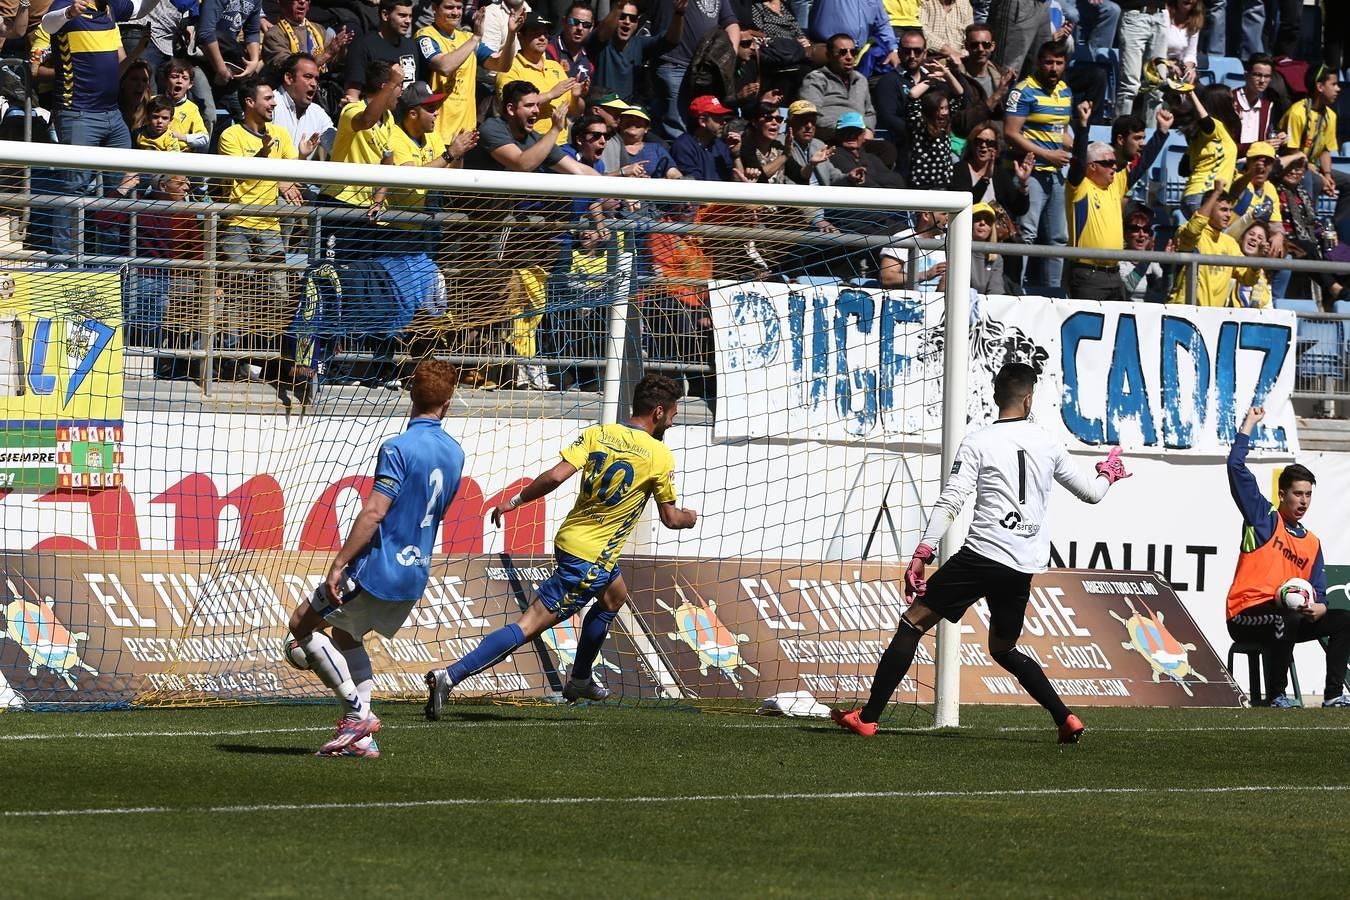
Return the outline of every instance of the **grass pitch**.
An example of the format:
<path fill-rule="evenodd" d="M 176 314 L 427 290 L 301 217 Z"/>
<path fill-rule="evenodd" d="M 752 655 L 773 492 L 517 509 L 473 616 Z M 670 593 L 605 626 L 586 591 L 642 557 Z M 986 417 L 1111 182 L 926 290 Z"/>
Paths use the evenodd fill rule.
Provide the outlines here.
<path fill-rule="evenodd" d="M 1038 708 L 964 708 L 959 731 L 901 730 L 909 714 L 891 717 L 892 728 L 867 741 L 815 720 L 776 720 L 653 709 L 453 706 L 442 723 L 425 723 L 415 704 L 383 704 L 380 760 L 313 758 L 335 717 L 327 707 L 307 706 L 0 716 L 0 758 L 6 778 L 0 801 L 0 841 L 9 896 L 132 897 L 191 896 L 330 897 L 961 896 L 1343 896 L 1338 850 L 1350 805 L 1350 713 L 1343 711 L 1085 710 L 1089 731 L 1079 746 L 1059 747 L 1048 719 Z"/>

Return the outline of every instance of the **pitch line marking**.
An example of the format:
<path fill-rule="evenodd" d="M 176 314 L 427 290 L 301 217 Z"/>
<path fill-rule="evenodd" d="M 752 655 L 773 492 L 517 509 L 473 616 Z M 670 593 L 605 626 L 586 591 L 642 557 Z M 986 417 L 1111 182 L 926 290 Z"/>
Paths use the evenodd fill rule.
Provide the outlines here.
<path fill-rule="evenodd" d="M 76 739 L 211 737 L 231 737 L 332 731 L 333 725 L 230 730 L 142 731 L 127 731 L 15 734 L 0 734 L 0 742 L 9 741 Z M 478 721 L 474 722 L 400 723 L 394 724 L 397 730 L 440 728 L 525 727 L 591 726 L 597 723 L 571 720 L 552 722 L 502 720 L 495 722 Z"/>
<path fill-rule="evenodd" d="M 1104 733 L 1139 733 L 1156 734 L 1178 732 L 1277 731 L 1322 732 L 1341 732 L 1350 731 L 1350 725 L 1305 726 L 1285 725 L 1225 725 L 1160 728 L 1156 727 L 1100 726 L 1088 726 L 1089 734 Z M 822 717 L 765 717 L 766 721 L 762 723 L 730 723 L 713 726 L 728 729 L 767 730 L 811 723 L 820 724 L 831 721 Z M 932 726 L 883 726 L 878 729 L 878 734 L 927 734 L 942 730 Z M 1051 726 L 1006 726 L 991 729 L 998 733 L 1043 732 L 1051 731 Z M 961 726 L 954 730 L 973 735 L 983 730 L 977 726 Z"/>
<path fill-rule="evenodd" d="M 1152 733 L 1197 732 L 1260 731 L 1341 732 L 1350 731 L 1350 726 L 1334 725 L 1320 726 L 1272 725 L 1216 725 L 1214 726 L 1186 726 L 1162 728 L 1128 727 L 1117 727 L 1105 726 L 1088 728 L 1089 733 L 1109 732 L 1114 733 Z M 998 727 L 999 732 L 1030 732 L 1047 731 L 1048 727 L 1016 726 Z"/>
<path fill-rule="evenodd" d="M 432 800 L 292 803 L 189 807 L 156 806 L 2 811 L 0 818 L 44 818 L 84 816 L 195 813 L 217 815 L 276 812 L 389 809 L 417 809 L 492 806 L 514 806 L 644 805 L 719 802 L 927 799 L 1020 799 L 1046 797 L 1094 795 L 1212 795 L 1269 793 L 1350 792 L 1350 785 L 1249 785 L 1208 787 L 1104 787 L 985 790 L 878 791 L 717 794 L 617 797 L 467 798 L 449 798 Z"/>

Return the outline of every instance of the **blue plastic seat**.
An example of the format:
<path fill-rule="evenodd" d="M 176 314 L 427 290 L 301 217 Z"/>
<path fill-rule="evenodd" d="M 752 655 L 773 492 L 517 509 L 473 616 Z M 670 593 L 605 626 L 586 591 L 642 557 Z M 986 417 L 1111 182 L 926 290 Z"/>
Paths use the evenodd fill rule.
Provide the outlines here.
<path fill-rule="evenodd" d="M 1170 140 L 1159 156 L 1158 165 L 1155 169 L 1157 175 L 1155 179 L 1162 187 L 1162 202 L 1169 207 L 1179 207 L 1186 180 L 1180 173 L 1180 166 L 1187 149 L 1184 142 L 1179 141 L 1175 143 Z"/>
<path fill-rule="evenodd" d="M 1240 81 L 1245 75 L 1243 62 L 1235 57 L 1217 56 L 1211 55 L 1208 60 L 1207 70 L 1213 73 L 1214 81 L 1224 83 L 1230 75 L 1237 75 Z"/>
<path fill-rule="evenodd" d="M 1298 314 L 1297 338 L 1296 378 L 1314 377 L 1343 378 L 1346 373 L 1346 331 L 1342 320 L 1319 319 L 1314 316 L 1322 312 L 1316 301 L 1309 299 L 1278 298 L 1274 302 L 1275 308 L 1292 311 Z M 1346 311 L 1350 313 L 1350 303 L 1344 303 Z"/>

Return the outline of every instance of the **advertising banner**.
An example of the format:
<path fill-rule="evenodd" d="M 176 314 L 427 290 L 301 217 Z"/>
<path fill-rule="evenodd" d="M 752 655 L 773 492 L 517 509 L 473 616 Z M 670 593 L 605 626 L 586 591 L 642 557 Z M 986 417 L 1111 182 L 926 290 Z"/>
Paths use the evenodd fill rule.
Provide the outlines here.
<path fill-rule="evenodd" d="M 1287 311 L 1214 309 L 1152 304 L 1111 304 L 1030 297 L 978 297 L 971 327 L 969 381 L 971 421 L 979 425 L 995 417 L 991 380 L 1003 363 L 1022 360 L 1042 374 L 1035 413 L 1072 448 L 1118 444 L 1126 450 L 1224 456 L 1247 408 L 1264 404 L 1268 416 L 1254 437 L 1253 450 L 1288 455 L 1298 451 L 1297 426 L 1290 398 L 1294 383 L 1296 317 Z M 719 376 L 716 436 L 720 438 L 786 437 L 891 443 L 940 442 L 944 306 L 942 295 L 832 285 L 812 286 L 772 283 L 716 284 L 710 296 Z"/>
<path fill-rule="evenodd" d="M 1298 451 L 1297 424 L 1290 395 L 1294 387 L 1296 315 L 1290 311 L 1207 308 L 1154 304 L 1128 304 L 990 296 L 980 303 L 980 317 L 1001 323 L 1004 330 L 1025 335 L 1043 372 L 1034 410 L 1040 422 L 1059 429 L 1068 445 L 1119 445 L 1126 449 L 1225 455 L 1248 408 L 1264 405 L 1267 417 L 1254 435 L 1253 448 L 1292 455 Z"/>
<path fill-rule="evenodd" d="M 195 567 L 191 554 L 142 552 L 115 554 L 6 554 L 0 557 L 11 599 L 4 607 L 6 641 L 0 644 L 0 686 L 29 702 L 142 702 L 168 691 L 178 698 L 283 698 L 321 695 L 322 689 L 311 675 L 291 668 L 280 657 L 290 611 L 321 582 L 331 557 L 325 553 L 256 553 Z M 623 562 L 633 603 L 616 621 L 595 674 L 624 698 L 759 700 L 786 692 L 807 691 L 823 702 L 847 702 L 867 695 L 872 674 L 905 609 L 898 567 L 809 561 L 660 559 L 647 557 Z M 1172 591 L 1155 574 L 1060 571 L 1037 578 L 1020 647 L 1040 663 L 1067 702 L 1080 705 L 1239 706 L 1239 693 Z M 551 571 L 551 559 L 501 556 L 437 559 L 427 592 L 396 637 L 367 636 L 379 694 L 419 694 L 425 671 L 455 661 L 522 610 Z M 457 688 L 464 695 L 503 694 L 538 698 L 559 691 L 577 649 L 579 616 Z M 1032 701 L 988 654 L 987 611 L 981 603 L 962 623 L 962 703 L 1026 703 Z M 929 640 L 895 698 L 903 702 L 931 703 L 935 669 Z"/>
<path fill-rule="evenodd" d="M 0 382 L 0 489 L 33 490 L 106 488 L 122 485 L 123 395 L 120 279 L 116 272 L 0 271 Z"/>

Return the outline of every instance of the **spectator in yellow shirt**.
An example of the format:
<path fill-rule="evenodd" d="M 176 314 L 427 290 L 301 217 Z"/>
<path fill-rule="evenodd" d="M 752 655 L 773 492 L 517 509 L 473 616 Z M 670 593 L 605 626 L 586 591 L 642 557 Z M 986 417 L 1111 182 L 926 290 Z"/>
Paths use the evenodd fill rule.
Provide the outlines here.
<path fill-rule="evenodd" d="M 177 139 L 187 145 L 188 150 L 198 152 L 208 151 L 210 135 L 198 106 L 188 95 L 193 86 L 194 76 L 193 66 L 186 59 L 172 58 L 161 64 L 156 76 L 160 92 L 173 102 L 173 116 L 169 128 Z"/>
<path fill-rule="evenodd" d="M 425 71 L 427 83 L 433 92 L 446 95 L 437 117 L 436 132 L 448 144 L 457 134 L 476 131 L 477 119 L 476 83 L 479 63 L 487 71 L 502 72 L 509 70 L 515 58 L 516 32 L 526 18 L 523 5 L 508 17 L 505 49 L 486 47 L 478 36 L 462 28 L 465 0 L 435 0 L 433 23 L 418 30 L 415 36 L 420 64 Z"/>
<path fill-rule="evenodd" d="M 146 101 L 142 115 L 143 125 L 133 133 L 133 146 L 138 149 L 173 152 L 186 152 L 190 147 L 169 129 L 174 115 L 174 103 L 165 95 L 156 95 Z"/>
<path fill-rule="evenodd" d="M 539 93 L 539 117 L 534 126 L 535 131 L 543 135 L 550 129 L 553 109 L 560 104 L 568 105 L 568 120 L 578 117 L 584 110 L 583 100 L 590 82 L 568 77 L 561 63 L 551 59 L 546 54 L 553 23 L 531 11 L 521 30 L 520 49 L 507 72 L 497 79 L 499 103 L 506 86 L 516 81 L 525 81 L 535 86 Z M 561 146 L 566 141 L 567 127 L 557 132 L 556 143 Z"/>
<path fill-rule="evenodd" d="M 1250 284 L 1234 281 L 1229 305 L 1236 308 L 1251 308 L 1260 309 L 1269 308 L 1272 303 L 1272 289 L 1265 270 L 1257 268 L 1255 281 Z M 1239 246 L 1243 254 L 1248 257 L 1269 257 L 1277 255 L 1271 249 L 1272 227 L 1264 221 L 1254 220 L 1249 223 L 1238 239 Z"/>
<path fill-rule="evenodd" d="M 1216 179 L 1214 188 L 1205 197 L 1199 208 L 1177 234 L 1177 251 L 1182 252 L 1195 252 L 1202 255 L 1244 256 L 1237 240 L 1223 232 L 1231 223 L 1233 217 L 1231 200 L 1225 194 L 1227 184 L 1221 179 Z M 1223 265 L 1199 265 L 1195 301 L 1198 306 L 1221 307 L 1229 305 L 1232 279 L 1246 286 L 1254 285 L 1260 276 L 1260 269 Z M 1179 271 L 1169 303 L 1187 303 L 1187 290 L 1188 266 L 1182 266 Z"/>
<path fill-rule="evenodd" d="M 1280 129 L 1287 134 L 1286 145 L 1290 150 L 1300 151 L 1307 157 L 1310 167 L 1314 167 L 1319 178 L 1313 185 L 1317 192 L 1337 198 L 1335 217 L 1338 221 L 1350 214 L 1350 176 L 1332 168 L 1332 156 L 1337 153 L 1337 117 L 1335 107 L 1340 91 L 1339 76 L 1336 70 L 1323 65 L 1308 70 L 1308 98 L 1292 105 L 1281 122 Z"/>
<path fill-rule="evenodd" d="M 1181 208 L 1184 213 L 1191 215 L 1198 209 L 1203 199 L 1219 180 L 1232 185 L 1236 173 L 1237 147 L 1234 135 L 1240 134 L 1240 126 L 1230 89 L 1221 85 L 1205 85 L 1188 94 L 1195 114 L 1185 131 L 1189 140 L 1187 154 L 1191 170 L 1183 189 Z"/>
<path fill-rule="evenodd" d="M 377 59 L 366 68 L 363 98 L 345 105 L 340 114 L 332 152 L 333 161 L 372 165 L 393 163 L 392 135 L 397 129 L 393 110 L 404 89 L 405 74 L 399 64 Z M 324 221 L 325 229 L 330 237 L 330 250 L 336 258 L 345 261 L 379 256 L 385 229 L 377 223 L 384 208 L 384 189 L 354 184 L 327 184 L 321 191 L 321 199 L 345 211 L 359 209 L 365 213 L 365 221 L 348 216 Z"/>
<path fill-rule="evenodd" d="M 252 349 L 270 349 L 288 323 L 283 307 L 287 293 L 286 275 L 279 265 L 285 262 L 285 249 L 277 216 L 233 216 L 225 222 L 220 241 L 222 253 L 231 262 L 251 264 L 254 272 L 232 272 L 233 289 L 223 311 L 226 346 L 236 346 L 245 333 L 253 335 Z M 297 150 L 284 128 L 272 122 L 276 101 L 274 88 L 257 78 L 249 78 L 238 89 L 238 99 L 244 113 L 242 122 L 223 130 L 218 147 L 220 155 L 266 159 L 297 159 Z M 283 196 L 290 204 L 303 202 L 298 185 L 267 180 L 236 179 L 230 182 L 228 202 L 244 205 L 277 206 Z M 298 150 L 307 156 L 319 138 L 314 134 Z M 229 377 L 233 367 L 226 366 L 223 377 Z"/>
<path fill-rule="evenodd" d="M 477 142 L 477 131 L 461 132 L 448 145 L 441 137 L 436 127 L 445 95 L 432 93 L 427 83 L 419 81 L 404 91 L 398 102 L 398 127 L 392 132 L 390 141 L 394 165 L 430 168 L 460 167 L 464 156 Z M 434 223 L 394 222 L 393 227 L 403 233 L 394 239 L 393 252 L 409 253 L 434 251 L 440 231 Z M 422 212 L 428 208 L 428 192 L 426 188 L 399 187 L 388 191 L 386 199 L 389 209 Z"/>

